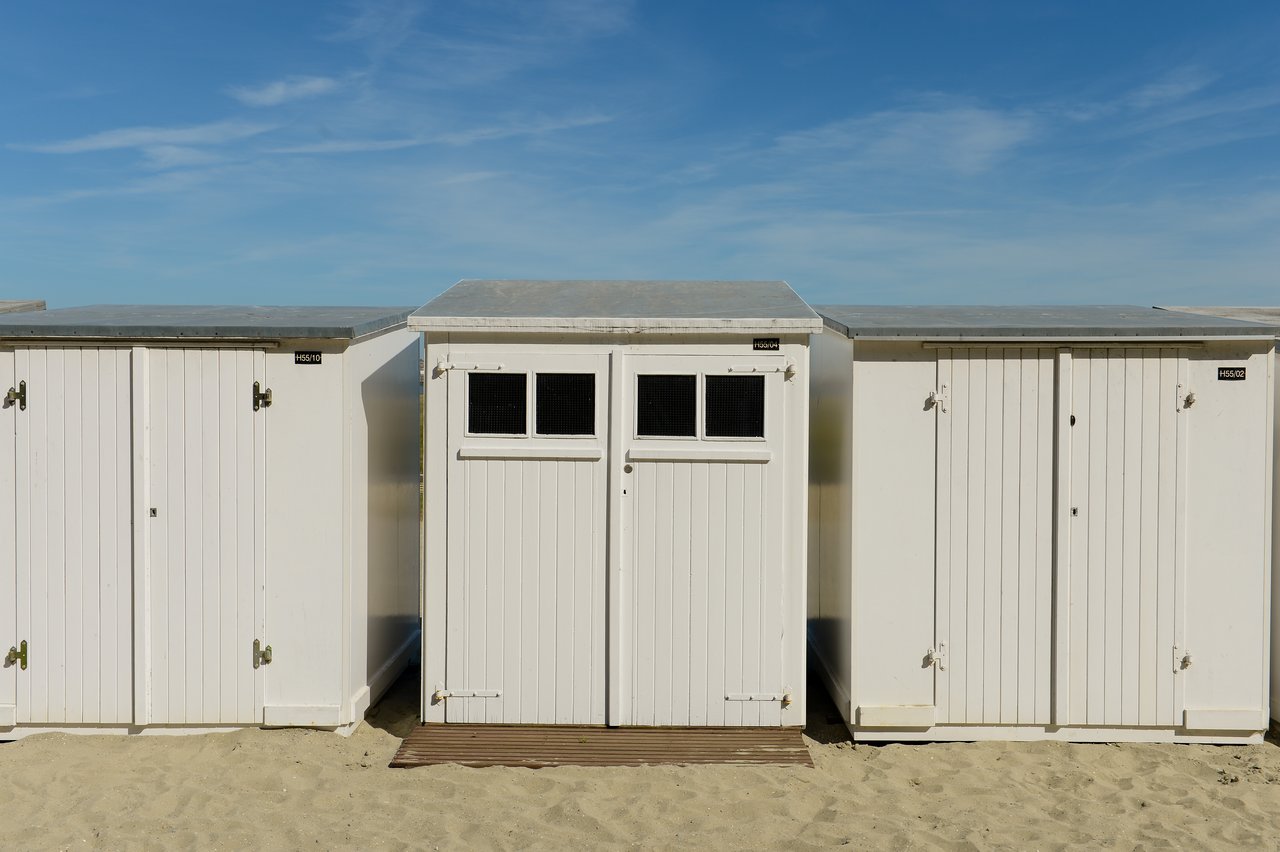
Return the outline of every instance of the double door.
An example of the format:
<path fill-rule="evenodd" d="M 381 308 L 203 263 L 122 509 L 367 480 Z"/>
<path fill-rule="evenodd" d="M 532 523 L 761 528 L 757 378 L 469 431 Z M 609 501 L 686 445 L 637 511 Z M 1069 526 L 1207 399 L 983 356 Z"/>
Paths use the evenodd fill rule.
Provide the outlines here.
<path fill-rule="evenodd" d="M 1185 567 L 1179 535 L 1184 504 L 1187 417 L 1183 414 L 1186 359 L 1179 350 L 1163 348 L 1046 348 L 977 347 L 938 350 L 938 466 L 935 694 L 937 721 L 942 724 L 1165 726 L 1180 724 L 1184 675 L 1176 655 L 1183 642 Z"/>
<path fill-rule="evenodd" d="M 783 568 L 783 368 L 779 358 L 707 355 L 660 355 L 604 350 L 572 356 L 542 352 L 450 353 L 447 392 L 448 417 L 445 683 L 429 684 L 444 701 L 448 721 L 644 725 L 780 725 L 786 577 Z"/>
<path fill-rule="evenodd" d="M 0 617 L 0 655 L 12 646 L 0 671 L 0 725 L 227 724 L 261 722 L 262 675 L 251 656 L 253 638 L 262 634 L 262 429 L 253 418 L 249 389 L 262 372 L 262 353 L 249 350 L 147 349 L 119 347 L 31 347 L 0 351 L 0 393 L 13 388 L 0 413 Z"/>

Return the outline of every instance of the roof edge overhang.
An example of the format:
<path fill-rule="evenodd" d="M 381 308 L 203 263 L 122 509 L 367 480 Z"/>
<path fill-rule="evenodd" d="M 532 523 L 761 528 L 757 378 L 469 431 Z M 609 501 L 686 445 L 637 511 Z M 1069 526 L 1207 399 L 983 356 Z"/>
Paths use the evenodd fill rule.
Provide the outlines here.
<path fill-rule="evenodd" d="M 816 314 L 813 318 L 761 319 L 738 318 L 722 320 L 699 318 L 523 318 L 445 317 L 409 317 L 408 327 L 412 330 L 424 332 L 553 333 L 566 334 L 628 334 L 645 333 L 678 334 L 813 334 L 822 331 L 822 321 Z"/>

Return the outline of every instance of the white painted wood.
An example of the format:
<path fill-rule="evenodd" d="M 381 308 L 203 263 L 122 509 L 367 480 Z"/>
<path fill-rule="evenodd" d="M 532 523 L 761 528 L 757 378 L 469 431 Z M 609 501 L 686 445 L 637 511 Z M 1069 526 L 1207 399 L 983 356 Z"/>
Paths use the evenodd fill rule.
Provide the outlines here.
<path fill-rule="evenodd" d="M 1066 725 L 1071 716 L 1074 662 L 1071 656 L 1071 640 L 1075 611 L 1069 608 L 1054 607 L 1053 601 L 1070 601 L 1072 593 L 1071 554 L 1074 541 L 1071 502 L 1068 495 L 1075 486 L 1072 477 L 1071 454 L 1062 447 L 1069 439 L 1074 422 L 1073 402 L 1074 372 L 1077 366 L 1069 349 L 1063 348 L 1056 352 L 1056 370 L 1057 388 L 1054 400 L 1056 425 L 1052 466 L 1042 469 L 1042 475 L 1055 477 L 1055 509 L 1052 533 L 1052 551 L 1039 553 L 1041 564 L 1048 563 L 1054 582 L 1039 584 L 1038 596 L 1050 598 L 1049 605 L 1055 612 L 1052 649 L 1053 663 L 1051 677 L 1053 700 L 1051 720 L 1054 725 Z"/>
<path fill-rule="evenodd" d="M 144 521 L 149 534 L 148 572 L 151 598 L 168 603 L 150 608 L 152 703 L 148 719 L 155 724 L 261 724 L 260 685 L 266 668 L 254 668 L 251 650 L 254 639 L 267 640 L 259 628 L 263 619 L 256 591 L 264 582 L 265 567 L 255 552 L 255 542 L 266 518 L 258 496 L 267 465 L 257 454 L 257 434 L 262 428 L 266 410 L 254 413 L 248 401 L 253 379 L 262 382 L 261 351 L 221 349 L 154 349 L 148 353 L 151 503 Z"/>
<path fill-rule="evenodd" d="M 131 501 L 133 614 L 131 622 L 136 673 L 133 682 L 134 724 L 140 726 L 150 725 L 152 686 L 152 658 L 154 647 L 151 634 L 152 618 L 150 555 L 147 523 L 139 520 L 148 518 L 152 494 L 150 468 L 151 460 L 149 351 L 144 347 L 136 346 L 131 348 L 131 406 L 133 452 L 131 457 L 132 497 Z"/>
<path fill-rule="evenodd" d="M 862 727 L 875 728 L 932 728 L 936 723 L 936 708 L 932 705 L 906 705 L 888 706 L 860 705 L 857 709 L 857 724 Z"/>
<path fill-rule="evenodd" d="M 1210 731 L 1241 731 L 1262 732 L 1267 728 L 1268 716 L 1266 710 L 1259 708 L 1244 709 L 1210 708 L 1188 708 L 1184 714 L 1184 727 L 1189 730 Z"/>
<path fill-rule="evenodd" d="M 1074 356 L 1073 410 L 1077 420 L 1067 448 L 1072 472 L 1067 501 L 1079 514 L 1072 518 L 1071 587 L 1070 609 L 1075 617 L 1068 652 L 1072 665 L 1072 724 L 1135 726 L 1178 725 L 1182 708 L 1175 695 L 1179 677 L 1170 664 L 1182 617 L 1176 564 L 1177 538 L 1184 523 L 1174 502 L 1185 474 L 1178 448 L 1187 418 L 1177 414 L 1177 378 L 1180 360 L 1175 350 L 1119 350 L 1076 350 Z"/>
<path fill-rule="evenodd" d="M 461 460 L 540 460 L 563 461 L 600 461 L 605 457 L 603 448 L 530 446 L 496 447 L 475 446 L 459 448 L 456 456 Z"/>
<path fill-rule="evenodd" d="M 945 662 L 937 667 L 939 722 L 971 724 L 1049 723 L 1048 678 L 1052 662 L 1047 638 L 1052 620 L 1051 599 L 1039 590 L 1053 582 L 1047 555 L 1053 513 L 1053 483 L 1045 473 L 1051 464 L 1055 423 L 1052 406 L 1052 352 L 1043 349 L 969 348 L 938 351 L 939 388 L 946 378 L 949 388 L 947 413 L 935 405 L 938 428 L 938 628 L 935 642 L 945 645 Z"/>
<path fill-rule="evenodd" d="M 507 439 L 466 435 L 466 372 L 447 373 L 446 469 L 448 518 L 445 549 L 446 643 L 442 688 L 447 692 L 501 691 L 499 698 L 445 698 L 445 721 L 578 724 L 605 723 L 606 509 L 609 376 L 606 356 L 542 355 L 500 359 L 511 370 L 527 374 L 529 417 L 533 416 L 535 373 L 542 372 L 594 373 L 596 435 Z M 484 356 L 454 350 L 453 359 L 484 361 Z M 511 451 L 510 457 L 492 458 L 495 445 Z M 478 459 L 465 451 L 472 446 L 486 448 Z M 576 458 L 562 459 L 563 451 L 572 451 Z"/>
<path fill-rule="evenodd" d="M 130 352 L 126 349 L 67 348 L 63 349 L 18 348 L 15 373 L 28 382 L 28 408 L 15 419 L 18 453 L 17 484 L 17 635 L 29 642 L 29 669 L 17 672 L 17 721 L 70 724 L 130 723 L 133 719 L 132 598 Z"/>
<path fill-rule="evenodd" d="M 787 629 L 785 554 L 789 532 L 786 520 L 786 412 L 791 391 L 782 373 L 765 374 L 765 439 L 746 451 L 736 442 L 701 439 L 658 439 L 637 437 L 634 422 L 636 376 L 655 372 L 698 375 L 698 395 L 701 400 L 704 375 L 726 373 L 742 356 L 697 357 L 662 354 L 628 354 L 621 392 L 625 395 L 622 435 L 627 462 L 632 466 L 623 497 L 624 598 L 630 602 L 628 640 L 621 675 L 631 682 L 632 701 L 623 714 L 624 725 L 782 725 L 782 709 L 774 703 L 726 701 L 728 693 L 779 693 L 792 685 L 783 682 L 785 644 L 778 641 Z M 698 676 L 688 653 L 694 646 L 705 646 L 707 671 L 723 670 L 723 678 Z M 708 608 L 700 612 L 692 609 L 694 599 Z"/>
<path fill-rule="evenodd" d="M 17 620 L 17 471 L 16 422 L 20 412 L 17 402 L 0 402 L 0 658 L 19 643 Z M 17 683 L 18 665 L 0 663 L 0 729 L 12 726 L 17 722 Z M 15 353 L 11 350 L 0 349 L 0 396 L 18 384 L 15 374 Z"/>

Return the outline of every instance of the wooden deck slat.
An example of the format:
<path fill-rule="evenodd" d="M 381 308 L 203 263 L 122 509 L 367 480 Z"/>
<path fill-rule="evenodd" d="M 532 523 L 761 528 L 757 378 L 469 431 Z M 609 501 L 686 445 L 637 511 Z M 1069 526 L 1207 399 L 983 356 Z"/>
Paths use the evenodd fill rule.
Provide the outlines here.
<path fill-rule="evenodd" d="M 497 766 L 517 766 L 533 768 L 560 766 L 624 766 L 710 764 L 781 764 L 813 766 L 800 729 L 764 728 L 610 728 L 587 726 L 527 726 L 472 724 L 433 724 L 419 726 L 406 738 L 389 766 L 402 768 L 449 763 L 474 767 Z"/>

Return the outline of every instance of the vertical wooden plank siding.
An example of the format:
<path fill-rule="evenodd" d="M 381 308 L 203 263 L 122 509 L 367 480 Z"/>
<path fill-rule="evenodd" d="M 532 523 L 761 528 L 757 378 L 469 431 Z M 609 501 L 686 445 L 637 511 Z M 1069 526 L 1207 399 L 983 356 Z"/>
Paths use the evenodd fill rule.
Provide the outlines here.
<path fill-rule="evenodd" d="M 426 684 L 428 697 L 439 687 L 458 692 L 499 691 L 499 697 L 448 696 L 444 708 L 445 721 L 538 724 L 603 724 L 605 720 L 606 464 L 603 458 L 607 434 L 608 374 L 604 357 L 596 360 L 597 438 L 540 439 L 466 435 L 467 370 L 447 373 L 449 457 L 446 463 L 448 496 L 445 593 L 447 600 L 444 682 Z M 547 356 L 525 359 L 531 424 L 536 372 L 585 372 L 593 367 L 582 359 Z M 566 446 L 601 449 L 601 459 L 538 458 L 538 451 Z M 461 457 L 460 449 L 500 449 L 502 457 Z"/>
<path fill-rule="evenodd" d="M 155 516 L 141 519 L 147 526 L 151 608 L 149 613 L 151 702 L 150 719 L 155 724 L 252 724 L 261 722 L 260 674 L 252 666 L 252 642 L 266 637 L 261 631 L 261 481 L 264 477 L 261 452 L 264 412 L 253 413 L 250 394 L 262 354 L 249 350 L 223 349 L 154 349 L 149 352 L 149 484 Z"/>
<path fill-rule="evenodd" d="M 1173 671 L 1172 656 L 1180 621 L 1178 540 L 1182 526 L 1178 496 L 1185 487 L 1180 454 L 1185 448 L 1185 418 L 1179 414 L 1178 373 L 1180 360 L 1175 349 L 1081 349 L 1074 352 L 1073 410 L 1078 424 L 1069 433 L 1070 491 L 1066 498 L 1078 514 L 1071 518 L 1070 598 L 1071 724 L 1117 726 L 1166 726 L 1180 724 L 1179 676 Z"/>
<path fill-rule="evenodd" d="M 629 495 L 623 502 L 627 535 L 624 598 L 629 602 L 623 668 L 616 676 L 626 677 L 632 699 L 623 723 L 648 726 L 724 725 L 729 726 L 781 726 L 783 709 L 779 700 L 742 700 L 743 695 L 779 695 L 792 686 L 784 682 L 786 579 L 784 559 L 785 439 L 784 394 L 787 390 L 780 373 L 765 374 L 765 440 L 757 441 L 675 440 L 634 438 L 630 421 L 622 425 L 626 448 L 676 452 L 671 459 L 634 461 Z M 633 396 L 635 376 L 646 372 L 698 374 L 698 399 L 704 399 L 706 360 L 676 356 L 633 356 L 624 393 Z M 719 452 L 767 450 L 772 454 L 766 463 L 716 457 Z M 693 452 L 696 458 L 678 458 L 680 452 Z M 706 417 L 700 400 L 699 418 Z"/>
<path fill-rule="evenodd" d="M 30 723 L 95 724 L 130 723 L 133 719 L 132 664 L 132 543 L 130 522 L 132 497 L 132 413 L 130 405 L 130 351 L 126 349 L 69 348 L 17 350 L 15 377 L 28 382 L 28 407 L 14 423 L 17 434 L 17 639 L 29 642 L 29 667 L 17 677 L 17 721 Z"/>
<path fill-rule="evenodd" d="M 939 374 L 949 386 L 948 413 L 938 413 L 938 520 L 937 641 L 947 643 L 946 669 L 938 671 L 938 721 L 951 724 L 1046 724 L 1050 718 L 1052 598 L 1053 461 L 1055 424 L 1053 351 L 1033 348 L 976 347 L 938 350 Z"/>

